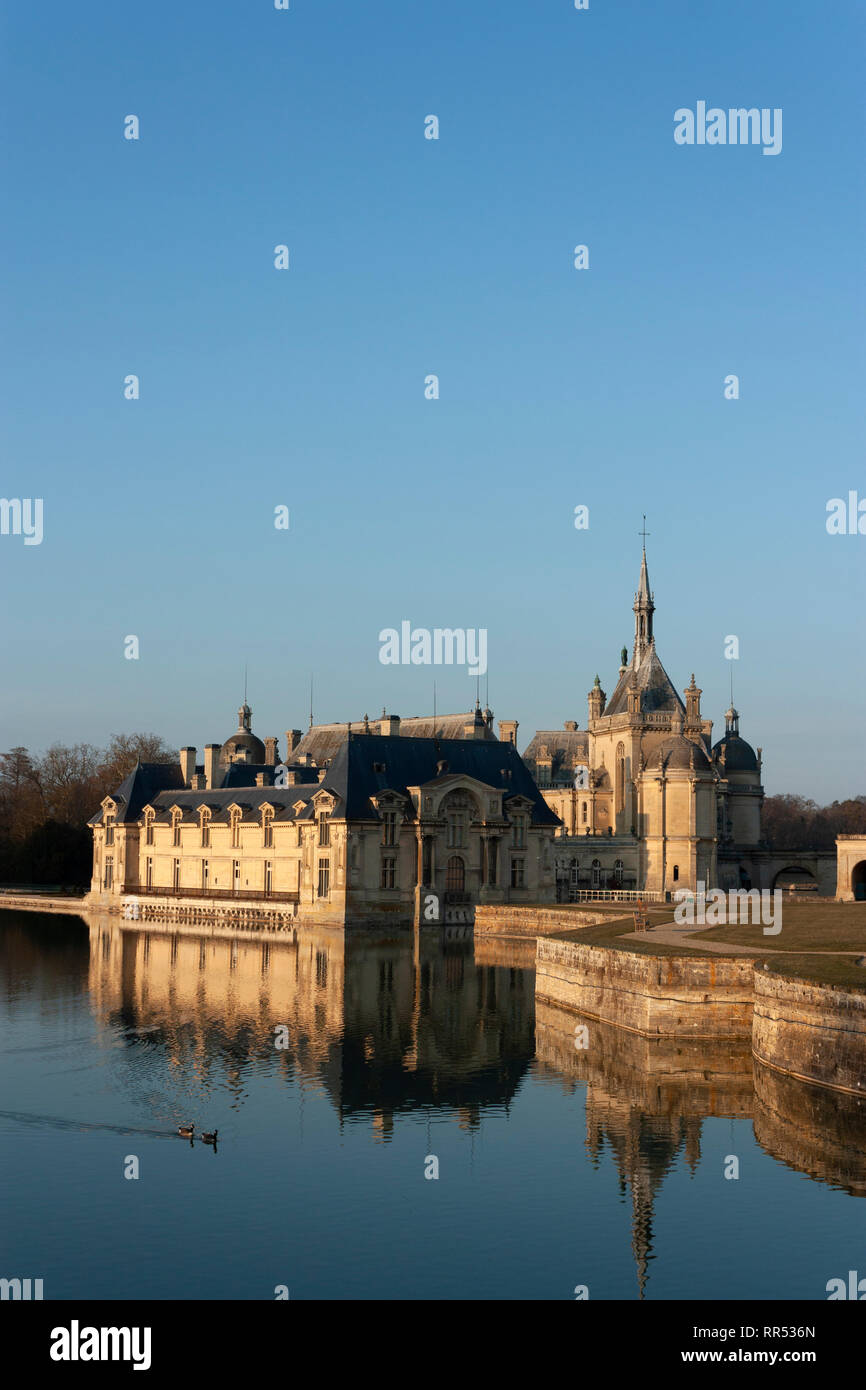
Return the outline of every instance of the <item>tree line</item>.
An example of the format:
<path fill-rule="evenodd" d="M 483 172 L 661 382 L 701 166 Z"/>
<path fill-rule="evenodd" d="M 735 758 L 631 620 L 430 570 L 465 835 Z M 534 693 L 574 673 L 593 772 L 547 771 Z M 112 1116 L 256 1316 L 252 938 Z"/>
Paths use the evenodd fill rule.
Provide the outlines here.
<path fill-rule="evenodd" d="M 105 749 L 82 743 L 69 746 L 55 743 L 41 756 L 33 756 L 25 747 L 16 747 L 0 755 L 0 882 L 7 884 L 55 885 L 88 888 L 91 880 L 92 834 L 86 823 L 96 813 L 103 798 L 118 787 L 140 758 L 142 762 L 175 762 L 178 754 L 153 733 L 134 733 L 113 735 Z"/>

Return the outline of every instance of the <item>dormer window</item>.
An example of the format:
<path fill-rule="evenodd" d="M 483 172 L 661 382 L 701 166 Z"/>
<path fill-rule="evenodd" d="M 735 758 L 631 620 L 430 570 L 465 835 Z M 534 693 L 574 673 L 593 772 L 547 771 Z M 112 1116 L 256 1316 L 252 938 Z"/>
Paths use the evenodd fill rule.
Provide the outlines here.
<path fill-rule="evenodd" d="M 382 813 L 383 831 L 383 844 L 387 846 L 392 846 L 396 844 L 397 819 L 396 811 L 390 810 Z"/>
<path fill-rule="evenodd" d="M 318 842 L 319 846 L 328 846 L 330 843 L 330 829 L 329 816 L 326 811 L 320 811 L 317 816 L 318 830 Z"/>
<path fill-rule="evenodd" d="M 154 845 L 154 812 L 150 808 L 145 814 L 145 844 L 149 846 Z"/>
<path fill-rule="evenodd" d="M 271 848 L 273 845 L 273 826 L 274 812 L 273 807 L 264 806 L 262 813 L 263 848 Z"/>
<path fill-rule="evenodd" d="M 210 832 L 211 812 L 206 808 L 202 808 L 200 815 L 201 848 L 209 847 L 210 843 Z"/>
<path fill-rule="evenodd" d="M 110 846 L 114 844 L 114 835 L 116 820 L 116 812 L 107 812 L 105 816 L 105 842 L 106 846 Z"/>
<path fill-rule="evenodd" d="M 173 847 L 179 847 L 181 843 L 180 830 L 181 812 L 176 809 L 171 812 L 172 844 Z"/>
<path fill-rule="evenodd" d="M 240 845 L 240 822 L 241 814 L 238 808 L 233 808 L 230 814 L 231 848 L 238 848 Z"/>
<path fill-rule="evenodd" d="M 521 850 L 525 848 L 526 823 L 523 815 L 515 816 L 512 826 L 512 848 Z"/>

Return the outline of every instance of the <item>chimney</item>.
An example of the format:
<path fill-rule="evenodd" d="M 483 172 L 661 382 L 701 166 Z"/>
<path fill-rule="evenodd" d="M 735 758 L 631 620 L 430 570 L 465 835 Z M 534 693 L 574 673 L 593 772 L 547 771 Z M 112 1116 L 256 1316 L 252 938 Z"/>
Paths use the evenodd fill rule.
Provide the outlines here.
<path fill-rule="evenodd" d="M 567 720 L 564 724 L 565 731 L 573 732 L 578 730 L 578 726 L 577 721 L 571 720 Z"/>
<path fill-rule="evenodd" d="M 319 783 L 323 782 L 327 774 L 327 769 L 324 767 L 318 770 L 318 781 Z"/>
<path fill-rule="evenodd" d="M 399 715 L 386 715 L 383 710 L 383 715 L 379 722 L 379 733 L 383 736 L 399 736 L 401 720 Z"/>
<path fill-rule="evenodd" d="M 221 744 L 205 744 L 204 753 L 204 772 L 206 788 L 213 789 L 218 785 L 219 775 L 219 759 Z"/>
<path fill-rule="evenodd" d="M 256 780 L 255 785 L 258 787 L 264 787 L 272 785 L 271 774 L 266 772 L 261 772 L 256 774 Z"/>
<path fill-rule="evenodd" d="M 188 746 L 180 750 L 179 757 L 181 772 L 185 786 L 189 787 L 195 774 L 197 748 Z"/>
<path fill-rule="evenodd" d="M 202 790 L 206 789 L 206 781 L 204 775 L 201 773 L 195 773 L 190 781 L 190 789 L 197 790 Z"/>
<path fill-rule="evenodd" d="M 518 721 L 514 720 L 499 720 L 499 735 L 500 741 L 506 742 L 516 746 L 516 740 L 517 730 L 519 726 Z"/>
<path fill-rule="evenodd" d="M 270 766 L 276 766 L 279 762 L 279 758 L 277 744 L 278 742 L 277 737 L 267 737 L 265 740 L 265 762 Z"/>
<path fill-rule="evenodd" d="M 302 734 L 300 730 L 296 729 L 286 730 L 286 762 L 288 762 L 290 756 L 297 747 L 301 740 Z"/>

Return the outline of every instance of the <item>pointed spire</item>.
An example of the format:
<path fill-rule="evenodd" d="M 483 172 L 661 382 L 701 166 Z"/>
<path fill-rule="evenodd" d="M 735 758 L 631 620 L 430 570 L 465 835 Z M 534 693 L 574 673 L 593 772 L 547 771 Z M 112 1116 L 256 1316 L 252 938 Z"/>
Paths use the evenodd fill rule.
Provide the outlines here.
<path fill-rule="evenodd" d="M 635 594 L 633 609 L 635 616 L 635 630 L 633 664 L 637 669 L 648 649 L 653 645 L 653 623 L 654 603 L 649 584 L 645 544 L 645 539 L 647 534 L 644 515 L 644 526 L 641 534 L 643 538 L 642 557 L 638 590 Z"/>

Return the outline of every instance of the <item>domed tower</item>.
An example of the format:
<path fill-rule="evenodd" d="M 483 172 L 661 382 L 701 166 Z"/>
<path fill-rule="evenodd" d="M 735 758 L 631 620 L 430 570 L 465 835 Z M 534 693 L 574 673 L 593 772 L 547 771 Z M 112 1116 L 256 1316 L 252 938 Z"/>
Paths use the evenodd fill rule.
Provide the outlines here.
<path fill-rule="evenodd" d="M 673 719 L 674 733 L 656 746 L 640 771 L 640 798 L 643 815 L 643 881 L 648 890 L 675 892 L 679 888 L 696 889 L 698 882 L 714 886 L 717 878 L 716 845 L 716 778 L 712 764 L 702 744 L 684 735 L 682 715 Z"/>
<path fill-rule="evenodd" d="M 758 846 L 761 840 L 761 807 L 763 799 L 763 788 L 761 782 L 761 761 L 752 748 L 739 734 L 739 714 L 732 704 L 725 714 L 726 733 L 712 748 L 712 760 L 720 779 L 719 790 L 721 803 L 720 824 L 720 841 L 725 845 L 745 848 Z"/>
<path fill-rule="evenodd" d="M 251 710 L 245 700 L 238 712 L 238 729 L 222 746 L 219 759 L 221 767 L 236 762 L 263 765 L 266 761 L 266 752 L 264 744 L 251 731 Z"/>

